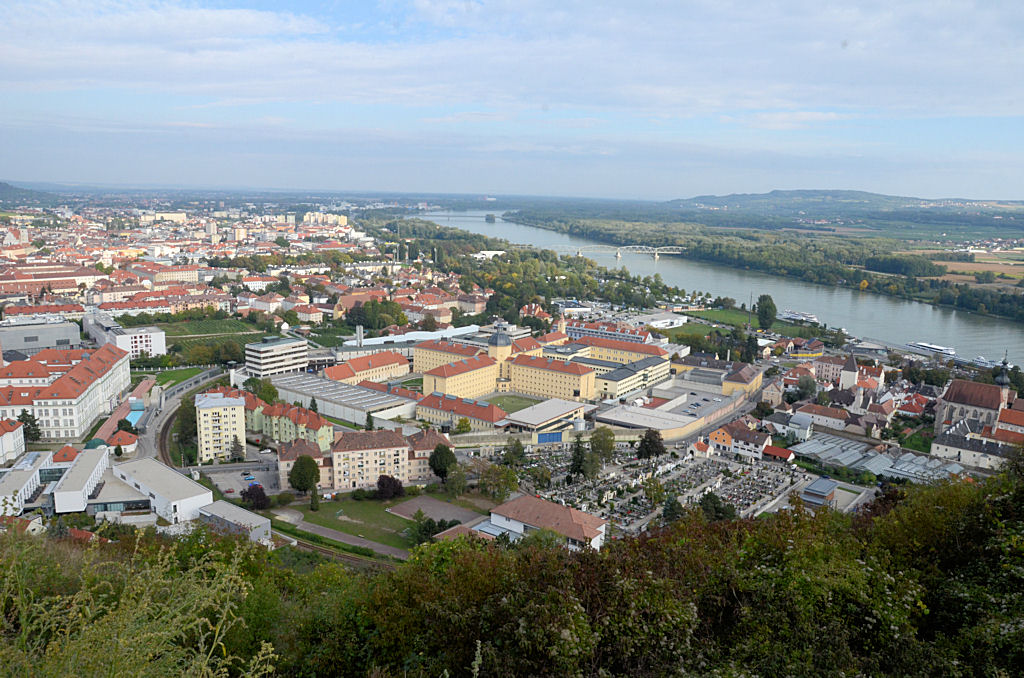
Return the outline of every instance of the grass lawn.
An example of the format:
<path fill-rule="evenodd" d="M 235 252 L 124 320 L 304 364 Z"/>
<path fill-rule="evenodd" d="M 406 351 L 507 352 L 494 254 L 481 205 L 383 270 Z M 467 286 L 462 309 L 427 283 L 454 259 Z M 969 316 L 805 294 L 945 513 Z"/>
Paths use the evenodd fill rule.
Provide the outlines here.
<path fill-rule="evenodd" d="M 670 341 L 674 341 L 679 337 L 707 336 L 710 330 L 709 326 L 698 323 L 688 323 L 680 327 L 668 329 L 659 330 L 659 332 L 664 334 L 669 337 Z"/>
<path fill-rule="evenodd" d="M 406 499 L 402 499 L 383 502 L 372 500 L 358 501 L 346 498 L 339 501 L 322 502 L 317 512 L 311 511 L 307 506 L 300 508 L 297 504 L 291 507 L 302 511 L 306 521 L 390 546 L 407 549 L 415 545 L 402 532 L 412 526 L 412 522 L 384 510 Z"/>
<path fill-rule="evenodd" d="M 407 389 L 421 391 L 423 386 L 423 377 L 415 377 L 401 382 L 401 386 Z"/>
<path fill-rule="evenodd" d="M 486 399 L 486 402 L 492 403 L 499 407 L 507 413 L 512 413 L 542 402 L 541 400 L 510 394 L 505 395 L 497 395 Z"/>
<path fill-rule="evenodd" d="M 234 334 L 258 331 L 255 326 L 235 318 L 226 318 L 222 319 L 208 319 L 189 321 L 183 321 L 171 323 L 158 323 L 159 327 L 163 329 L 168 336 L 207 335 Z"/>
<path fill-rule="evenodd" d="M 329 421 L 344 427 L 356 430 L 360 430 L 362 427 L 358 425 L 339 419 L 329 416 L 322 414 L 319 416 L 321 416 Z"/>
<path fill-rule="evenodd" d="M 917 431 L 905 439 L 902 443 L 903 447 L 916 450 L 927 453 L 930 452 L 932 437 L 930 434 L 921 431 Z"/>
<path fill-rule="evenodd" d="M 156 373 L 156 381 L 158 385 L 165 386 L 172 386 L 183 382 L 201 373 L 204 369 L 197 367 L 193 367 Z"/>

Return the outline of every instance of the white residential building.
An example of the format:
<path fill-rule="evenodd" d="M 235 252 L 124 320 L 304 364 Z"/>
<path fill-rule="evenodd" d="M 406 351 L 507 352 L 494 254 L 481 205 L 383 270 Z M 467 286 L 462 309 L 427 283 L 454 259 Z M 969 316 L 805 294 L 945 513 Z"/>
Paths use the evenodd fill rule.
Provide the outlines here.
<path fill-rule="evenodd" d="M 83 328 L 88 336 L 101 345 L 109 343 L 114 345 L 129 353 L 130 359 L 136 359 L 144 354 L 148 356 L 158 356 L 166 354 L 166 337 L 164 331 L 154 326 L 125 328 L 106 314 L 92 313 L 83 318 Z"/>
<path fill-rule="evenodd" d="M 513 540 L 517 540 L 529 532 L 541 529 L 547 529 L 565 537 L 567 547 L 573 550 L 589 547 L 599 550 L 603 544 L 606 533 L 607 521 L 598 517 L 573 508 L 535 497 L 531 495 L 523 495 L 491 509 L 489 520 L 473 528 L 496 537 L 500 532 L 508 532 Z"/>
<path fill-rule="evenodd" d="M 173 469 L 151 458 L 144 458 L 115 465 L 112 470 L 117 478 L 149 498 L 154 512 L 159 516 L 172 523 L 178 523 L 197 519 L 201 508 L 213 503 L 212 491 Z"/>

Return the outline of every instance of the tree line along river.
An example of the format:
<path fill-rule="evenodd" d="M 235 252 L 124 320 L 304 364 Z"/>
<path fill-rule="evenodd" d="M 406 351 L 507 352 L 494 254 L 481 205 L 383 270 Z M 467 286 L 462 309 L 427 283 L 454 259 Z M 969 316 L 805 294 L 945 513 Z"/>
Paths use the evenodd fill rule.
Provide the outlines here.
<path fill-rule="evenodd" d="M 649 255 L 623 251 L 619 260 L 612 248 L 606 251 L 584 252 L 585 256 L 608 268 L 624 267 L 634 275 L 651 276 L 658 272 L 666 283 L 691 291 L 699 291 L 737 299 L 737 305 L 766 292 L 772 296 L 779 310 L 790 309 L 812 313 L 830 327 L 841 327 L 856 337 L 877 339 L 896 344 L 921 341 L 955 348 L 959 357 L 969 359 L 979 356 L 1001 360 L 1004 351 L 1009 351 L 1011 363 L 1024 363 L 1024 325 L 998 318 L 937 307 L 927 304 L 844 288 L 827 286 L 741 269 L 689 260 L 676 256 L 662 256 L 658 261 Z M 554 249 L 563 253 L 574 248 L 608 244 L 509 221 L 497 217 L 493 224 L 486 221 L 487 211 L 481 211 L 429 212 L 418 216 L 440 224 L 529 246 Z"/>

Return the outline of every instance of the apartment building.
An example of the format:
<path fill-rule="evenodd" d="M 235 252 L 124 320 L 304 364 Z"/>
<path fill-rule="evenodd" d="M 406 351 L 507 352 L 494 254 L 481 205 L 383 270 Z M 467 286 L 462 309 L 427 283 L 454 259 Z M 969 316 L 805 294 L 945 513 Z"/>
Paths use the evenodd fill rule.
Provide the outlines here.
<path fill-rule="evenodd" d="M 559 329 L 565 333 L 572 340 L 577 340 L 586 337 L 592 337 L 643 344 L 650 343 L 652 338 L 649 331 L 632 327 L 624 324 L 608 322 L 587 322 L 574 320 L 564 323 L 564 330 L 559 323 Z"/>
<path fill-rule="evenodd" d="M 25 450 L 24 431 L 24 427 L 22 423 L 18 421 L 9 419 L 0 419 L 0 465 L 4 465 L 20 456 Z"/>
<path fill-rule="evenodd" d="M 397 431 L 378 430 L 374 431 L 347 431 L 340 434 L 328 450 L 322 450 L 307 441 L 298 440 L 282 446 L 279 451 L 279 476 L 282 489 L 289 487 L 288 475 L 299 456 L 309 456 L 316 462 L 320 471 L 319 488 L 339 491 L 375 487 L 381 474 L 395 477 L 404 484 L 436 482 L 438 479 L 429 468 L 429 455 L 438 444 L 452 444 L 445 436 L 433 430 L 421 431 L 407 438 Z"/>
<path fill-rule="evenodd" d="M 228 459 L 232 453 L 232 448 L 236 441 L 242 445 L 244 454 L 245 434 L 245 399 L 227 396 L 219 393 L 204 393 L 196 396 L 195 401 L 198 438 L 198 459 L 200 463 L 206 463 L 218 459 Z"/>
<path fill-rule="evenodd" d="M 245 344 L 246 369 L 249 374 L 258 378 L 265 378 L 273 375 L 294 372 L 304 371 L 309 364 L 308 355 L 308 344 L 305 340 L 286 337 L 265 338 L 260 342 Z"/>

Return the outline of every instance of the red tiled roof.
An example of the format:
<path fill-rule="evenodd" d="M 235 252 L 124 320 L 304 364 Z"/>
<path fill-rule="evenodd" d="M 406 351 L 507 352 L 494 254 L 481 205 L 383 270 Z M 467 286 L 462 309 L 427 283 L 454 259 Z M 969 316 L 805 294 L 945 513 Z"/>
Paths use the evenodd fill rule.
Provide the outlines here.
<path fill-rule="evenodd" d="M 538 356 L 519 355 L 514 357 L 511 361 L 513 365 L 536 369 L 540 369 L 569 374 L 582 375 L 594 372 L 592 368 L 577 362 L 562 361 Z"/>
<path fill-rule="evenodd" d="M 1007 409 L 1003 409 L 999 415 L 998 422 L 1016 426 L 1024 426 L 1024 411 Z"/>
<path fill-rule="evenodd" d="M 609 339 L 598 337 L 587 336 L 573 341 L 579 344 L 642 353 L 654 356 L 667 356 L 667 350 L 655 345 Z"/>
<path fill-rule="evenodd" d="M 484 351 L 481 348 L 465 344 L 453 342 L 442 339 L 438 339 L 419 343 L 413 348 L 418 349 L 431 350 L 460 355 L 464 357 L 472 357 Z"/>
<path fill-rule="evenodd" d="M 942 397 L 943 401 L 994 410 L 998 410 L 1002 403 L 1002 396 L 1000 386 L 993 384 L 988 384 L 958 379 L 954 379 Z"/>
<path fill-rule="evenodd" d="M 318 460 L 325 455 L 318 445 L 304 439 L 297 439 L 287 443 L 283 443 L 279 445 L 278 456 L 279 461 L 295 461 L 299 456 L 306 455 Z"/>
<path fill-rule="evenodd" d="M 451 413 L 455 415 L 485 421 L 493 424 L 503 419 L 507 416 L 505 411 L 493 404 L 484 402 L 457 398 L 436 394 L 430 394 L 420 400 L 419 406 Z"/>
<path fill-rule="evenodd" d="M 549 529 L 557 533 L 577 541 L 588 542 L 602 533 L 600 529 L 608 522 L 598 517 L 567 506 L 548 501 L 529 495 L 524 495 L 491 509 L 491 513 L 515 520 L 530 526 Z"/>
<path fill-rule="evenodd" d="M 479 355 L 442 365 L 428 371 L 424 374 L 436 377 L 446 378 L 493 366 L 497 364 L 494 359 L 486 355 Z"/>
<path fill-rule="evenodd" d="M 324 374 L 328 379 L 339 380 L 354 377 L 359 373 L 372 369 L 392 365 L 409 365 L 409 360 L 397 352 L 389 351 L 378 353 L 352 359 L 344 363 L 325 369 Z"/>
<path fill-rule="evenodd" d="M 409 448 L 409 443 L 398 431 L 381 429 L 372 431 L 343 431 L 336 438 L 331 448 L 332 452 L 338 452 L 362 450 L 374 450 L 390 448 Z"/>
<path fill-rule="evenodd" d="M 108 445 L 115 447 L 119 445 L 124 446 L 128 446 L 134 444 L 138 441 L 138 436 L 127 431 L 119 430 L 107 439 Z"/>
<path fill-rule="evenodd" d="M 70 445 L 66 445 L 53 454 L 52 461 L 57 463 L 64 462 L 72 462 L 78 455 L 80 451 Z"/>
<path fill-rule="evenodd" d="M 845 410 L 814 404 L 806 404 L 799 409 L 798 412 L 814 415 L 839 419 L 844 421 L 848 419 L 848 414 Z"/>
<path fill-rule="evenodd" d="M 763 454 L 769 456 L 787 460 L 794 458 L 794 453 L 790 450 L 772 445 L 769 445 L 763 450 Z"/>

